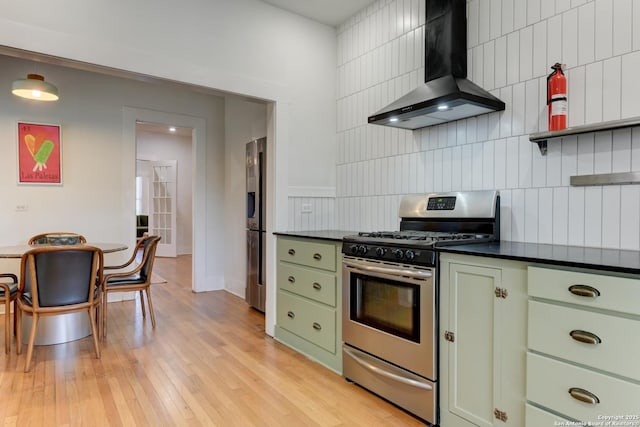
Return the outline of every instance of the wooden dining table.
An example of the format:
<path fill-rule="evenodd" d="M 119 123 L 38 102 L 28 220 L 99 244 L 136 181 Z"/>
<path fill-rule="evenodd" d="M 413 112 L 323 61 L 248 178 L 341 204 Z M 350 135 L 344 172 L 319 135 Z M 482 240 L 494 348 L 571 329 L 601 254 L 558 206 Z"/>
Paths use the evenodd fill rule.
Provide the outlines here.
<path fill-rule="evenodd" d="M 58 344 L 76 340 L 83 338 L 91 334 L 91 328 L 89 319 L 85 312 L 77 312 L 54 316 L 42 316 L 39 320 L 34 345 L 47 345 Z M 30 250 L 45 245 L 37 245 L 33 246 L 25 244 L 24 245 L 6 246 L 0 246 L 0 258 L 9 258 L 20 259 L 22 255 Z M 128 249 L 127 244 L 115 243 L 87 242 L 86 245 L 96 247 L 100 249 L 105 253 L 112 253 Z M 28 342 L 32 319 L 31 316 L 23 316 L 21 330 L 23 342 Z"/>

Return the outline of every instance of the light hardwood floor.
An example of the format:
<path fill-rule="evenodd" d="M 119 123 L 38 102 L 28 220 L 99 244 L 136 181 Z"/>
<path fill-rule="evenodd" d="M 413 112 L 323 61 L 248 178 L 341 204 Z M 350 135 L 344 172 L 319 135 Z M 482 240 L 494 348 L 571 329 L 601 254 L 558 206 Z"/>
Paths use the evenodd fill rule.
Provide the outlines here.
<path fill-rule="evenodd" d="M 424 424 L 397 408 L 353 384 L 349 384 L 340 376 L 279 343 L 264 333 L 264 316 L 248 307 L 242 299 L 223 291 L 192 293 L 190 287 L 191 257 L 181 256 L 176 259 L 158 258 L 154 270 L 168 282 L 151 286 L 158 327 L 153 331 L 149 319 L 143 321 L 138 300 L 110 303 L 108 338 L 101 342 L 102 358 L 95 359 L 90 337 L 66 344 L 35 347 L 31 373 L 24 373 L 25 353 L 16 357 L 14 339 L 11 354 L 3 355 L 0 377 L 0 422 L 5 426 L 344 426 L 419 426 Z"/>

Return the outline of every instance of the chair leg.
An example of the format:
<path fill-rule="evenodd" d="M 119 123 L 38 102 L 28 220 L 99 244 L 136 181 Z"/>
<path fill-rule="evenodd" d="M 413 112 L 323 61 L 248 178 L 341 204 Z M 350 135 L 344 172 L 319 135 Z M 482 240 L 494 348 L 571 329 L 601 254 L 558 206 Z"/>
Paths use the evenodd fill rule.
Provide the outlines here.
<path fill-rule="evenodd" d="M 139 292 L 140 301 L 141 305 L 141 309 L 143 317 L 144 318 L 146 318 L 146 314 L 145 305 L 143 297 L 143 293 L 142 288 Z"/>
<path fill-rule="evenodd" d="M 108 294 L 106 291 L 103 296 L 102 307 L 102 338 L 106 340 L 107 332 L 107 320 L 108 298 Z"/>
<path fill-rule="evenodd" d="M 27 352 L 24 372 L 29 372 L 30 370 L 31 361 L 32 357 L 37 325 L 39 319 L 39 315 L 34 312 L 32 316 L 32 322 Z"/>
<path fill-rule="evenodd" d="M 156 326 L 155 316 L 154 314 L 152 302 L 151 297 L 150 288 L 148 285 L 145 289 L 146 292 L 149 309 L 152 325 L 153 328 L 157 327 Z"/>
<path fill-rule="evenodd" d="M 17 303 L 14 306 L 16 317 L 15 323 L 16 327 L 16 354 L 20 355 L 22 352 L 22 336 L 21 331 L 22 315 L 22 311 Z"/>
<path fill-rule="evenodd" d="M 95 352 L 98 359 L 101 357 L 100 352 L 98 337 L 98 330 L 94 308 L 89 307 L 88 312 L 92 333 Z"/>
<path fill-rule="evenodd" d="M 5 353 L 9 355 L 10 349 L 10 322 L 11 318 L 10 307 L 10 299 L 7 294 L 5 301 Z"/>

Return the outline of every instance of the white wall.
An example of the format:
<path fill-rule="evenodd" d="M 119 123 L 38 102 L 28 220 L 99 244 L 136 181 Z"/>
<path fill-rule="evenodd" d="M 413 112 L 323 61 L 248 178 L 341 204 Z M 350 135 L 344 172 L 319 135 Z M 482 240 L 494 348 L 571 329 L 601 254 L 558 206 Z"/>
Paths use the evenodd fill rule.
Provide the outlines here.
<path fill-rule="evenodd" d="M 254 102 L 234 97 L 226 97 L 225 102 L 225 217 L 225 231 L 224 240 L 228 250 L 225 253 L 225 289 L 243 298 L 245 297 L 247 263 L 246 262 L 246 201 L 245 148 L 247 142 L 259 138 L 267 136 L 267 104 Z M 273 143 L 268 140 L 267 144 Z"/>
<path fill-rule="evenodd" d="M 544 157 L 528 138 L 529 133 L 546 130 L 546 76 L 555 61 L 567 64 L 570 126 L 640 116 L 640 86 L 636 81 L 640 68 L 640 31 L 640 3 L 629 0 L 468 0 L 468 77 L 506 102 L 507 110 L 412 132 L 365 124 L 368 116 L 423 82 L 424 72 L 424 2 L 420 0 L 380 0 L 347 21 L 338 30 L 338 76 L 337 223 L 340 228 L 364 230 L 398 228 L 397 210 L 401 194 L 440 191 L 499 189 L 502 196 L 501 238 L 507 240 L 640 250 L 640 186 L 569 187 L 570 175 L 640 170 L 640 128 L 600 132 L 549 142 L 549 153 Z"/>
<path fill-rule="evenodd" d="M 191 254 L 192 250 L 193 225 L 192 216 L 193 193 L 192 186 L 192 138 L 184 136 L 137 130 L 137 159 L 152 160 L 177 160 L 177 192 L 175 200 L 177 213 L 176 220 L 176 249 L 178 255 Z"/>

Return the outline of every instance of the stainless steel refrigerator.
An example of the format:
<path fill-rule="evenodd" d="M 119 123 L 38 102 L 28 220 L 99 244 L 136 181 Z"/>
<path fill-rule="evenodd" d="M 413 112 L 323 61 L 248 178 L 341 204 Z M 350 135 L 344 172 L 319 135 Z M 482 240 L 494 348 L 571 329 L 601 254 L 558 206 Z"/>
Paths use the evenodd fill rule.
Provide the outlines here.
<path fill-rule="evenodd" d="M 250 142 L 246 146 L 246 174 L 247 196 L 247 274 L 245 298 L 249 305 L 262 312 L 265 310 L 266 282 L 265 262 L 266 236 L 266 138 L 261 138 Z"/>

